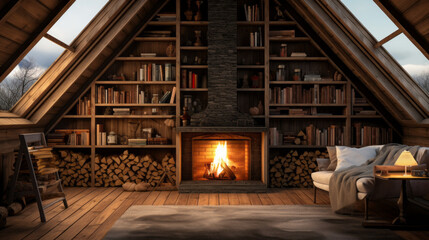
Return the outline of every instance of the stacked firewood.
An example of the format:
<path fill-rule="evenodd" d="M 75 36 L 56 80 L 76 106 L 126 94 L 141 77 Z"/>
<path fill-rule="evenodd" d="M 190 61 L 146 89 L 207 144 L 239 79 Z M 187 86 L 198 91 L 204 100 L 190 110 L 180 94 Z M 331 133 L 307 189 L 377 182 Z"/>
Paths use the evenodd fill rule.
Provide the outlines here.
<path fill-rule="evenodd" d="M 63 150 L 59 152 L 59 156 L 56 158 L 55 163 L 59 170 L 60 177 L 62 181 L 63 186 L 80 186 L 85 187 L 90 186 L 91 172 L 91 160 L 90 155 L 81 153 L 76 153 L 71 151 Z"/>
<path fill-rule="evenodd" d="M 155 160 L 149 155 L 141 156 L 137 156 L 125 150 L 122 154 L 118 155 L 103 156 L 97 155 L 95 158 L 95 186 L 121 186 L 127 182 L 139 183 L 144 182 L 149 183 L 151 187 L 154 187 L 160 180 L 164 172 L 169 172 L 175 182 L 176 178 L 176 169 L 174 157 L 170 154 L 166 154 L 160 163 Z"/>
<path fill-rule="evenodd" d="M 284 156 L 276 156 L 270 160 L 270 187 L 312 187 L 311 173 L 317 170 L 317 165 L 316 158 L 328 158 L 328 153 L 319 151 L 311 152 L 305 151 L 301 154 L 295 150 L 291 150 Z"/>

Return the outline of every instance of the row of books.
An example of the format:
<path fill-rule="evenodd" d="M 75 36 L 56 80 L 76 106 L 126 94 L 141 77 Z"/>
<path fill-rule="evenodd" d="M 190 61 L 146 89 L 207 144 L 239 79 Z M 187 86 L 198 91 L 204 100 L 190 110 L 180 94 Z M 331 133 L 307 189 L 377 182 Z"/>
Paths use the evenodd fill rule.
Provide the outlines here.
<path fill-rule="evenodd" d="M 149 64 L 143 64 L 140 68 L 138 74 L 138 78 L 134 80 L 141 81 L 174 81 L 175 79 L 175 74 L 176 68 L 171 63 L 159 64 L 151 63 L 147 63 Z"/>
<path fill-rule="evenodd" d="M 353 125 L 352 136 L 352 144 L 360 146 L 385 144 L 391 142 L 393 142 L 393 132 L 391 128 L 383 128 L 371 126 L 365 126 L 361 123 L 356 123 Z"/>
<path fill-rule="evenodd" d="M 352 103 L 355 104 L 366 104 L 368 103 L 367 100 L 359 95 L 356 94 L 355 89 L 352 89 L 352 93 L 351 91 L 352 97 Z M 360 97 L 357 97 L 358 96 Z"/>
<path fill-rule="evenodd" d="M 96 145 L 99 146 L 107 145 L 107 132 L 104 131 L 104 125 L 102 124 L 97 124 L 96 127 Z"/>
<path fill-rule="evenodd" d="M 205 76 L 205 75 L 191 71 L 188 71 L 184 69 L 181 72 L 181 87 L 184 88 L 201 88 L 204 83 L 203 83 Z"/>
<path fill-rule="evenodd" d="M 91 115 L 91 102 L 89 98 L 87 97 L 82 98 L 84 99 L 79 99 L 77 105 L 77 115 Z"/>
<path fill-rule="evenodd" d="M 257 4 L 250 5 L 244 4 L 244 10 L 246 21 L 262 21 L 263 19 L 263 11 L 261 7 Z M 262 6 L 262 3 L 261 4 Z"/>
<path fill-rule="evenodd" d="M 342 89 L 338 89 L 334 86 L 322 86 L 316 85 L 311 88 L 303 88 L 302 85 L 291 85 L 293 86 L 283 88 L 279 87 L 275 87 L 270 89 L 270 103 L 275 104 L 345 104 L 345 91 Z"/>
<path fill-rule="evenodd" d="M 312 123 L 310 125 L 306 127 L 307 143 L 310 145 L 326 146 L 326 145 L 330 146 L 337 145 L 344 145 L 344 138 L 345 126 L 332 125 L 327 128 L 319 128 L 315 127 Z"/>
<path fill-rule="evenodd" d="M 151 103 L 146 101 L 148 93 L 142 90 L 142 87 L 138 85 L 130 87 L 135 89 L 133 90 L 126 91 L 124 90 L 116 90 L 114 87 L 106 88 L 103 86 L 98 86 L 96 91 L 97 95 L 96 97 L 97 103 L 116 104 L 140 104 Z M 176 87 L 172 87 L 174 88 L 170 91 L 166 91 L 170 93 L 170 98 L 165 102 L 159 102 L 162 103 L 174 103 L 175 101 Z M 164 93 L 163 97 L 166 95 Z M 174 92 L 174 97 L 173 95 Z"/>
<path fill-rule="evenodd" d="M 258 29 L 260 30 L 253 32 L 251 32 L 250 35 L 250 47 L 262 47 L 263 45 L 263 40 L 261 28 Z"/>
<path fill-rule="evenodd" d="M 90 134 L 89 129 L 58 129 L 53 133 L 49 133 L 47 136 L 47 144 L 51 147 L 59 145 L 71 145 L 75 146 L 78 145 L 89 146 L 90 144 Z"/>

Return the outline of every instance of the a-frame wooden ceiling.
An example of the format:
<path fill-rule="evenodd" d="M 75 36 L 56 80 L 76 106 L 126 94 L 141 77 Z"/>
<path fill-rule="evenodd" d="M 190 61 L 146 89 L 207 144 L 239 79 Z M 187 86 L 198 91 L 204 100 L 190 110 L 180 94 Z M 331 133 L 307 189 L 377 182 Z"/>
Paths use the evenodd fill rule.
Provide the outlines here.
<path fill-rule="evenodd" d="M 52 26 L 67 10 L 76 0 L 1 0 L 0 3 L 0 83 L 26 55 L 34 46 L 48 31 Z"/>
<path fill-rule="evenodd" d="M 383 48 L 374 48 L 376 41 L 342 4 L 337 0 L 304 0 L 286 1 L 278 1 L 286 6 L 295 17 L 306 25 L 306 31 L 321 43 L 324 51 L 328 53 L 338 66 L 343 66 L 345 71 L 351 76 L 354 84 L 365 92 L 367 97 L 378 104 L 377 110 L 394 119 L 402 125 L 420 123 L 429 116 L 429 100 L 425 94 L 410 77 Z M 75 40 L 72 44 L 76 51 L 72 52 L 65 51 L 17 104 L 11 112 L 29 120 L 37 126 L 48 128 L 68 107 L 100 74 L 102 70 L 111 63 L 122 47 L 129 44 L 132 38 L 154 15 L 166 1 L 146 0 L 117 0 L 108 2 L 106 6 Z"/>

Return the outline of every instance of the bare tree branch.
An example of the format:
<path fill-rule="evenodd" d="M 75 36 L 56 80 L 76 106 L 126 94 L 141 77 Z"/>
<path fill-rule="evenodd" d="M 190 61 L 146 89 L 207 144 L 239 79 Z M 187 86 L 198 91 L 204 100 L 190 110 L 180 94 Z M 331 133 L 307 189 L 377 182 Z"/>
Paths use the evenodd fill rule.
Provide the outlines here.
<path fill-rule="evenodd" d="M 0 110 L 10 110 L 14 105 L 28 90 L 40 76 L 40 72 L 35 63 L 33 59 L 23 59 L 18 66 L 18 70 L 14 72 L 12 77 L 4 80 L 0 85 Z"/>

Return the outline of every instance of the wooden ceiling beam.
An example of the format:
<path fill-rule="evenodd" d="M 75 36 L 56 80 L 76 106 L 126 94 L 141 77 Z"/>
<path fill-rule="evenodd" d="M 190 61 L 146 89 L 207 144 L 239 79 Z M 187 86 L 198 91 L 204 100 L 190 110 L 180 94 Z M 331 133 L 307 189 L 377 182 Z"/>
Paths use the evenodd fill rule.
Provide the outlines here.
<path fill-rule="evenodd" d="M 391 20 L 409 39 L 424 55 L 429 60 L 429 44 L 424 37 L 420 35 L 413 25 L 409 23 L 397 9 L 387 0 L 373 0 L 379 7 Z"/>
<path fill-rule="evenodd" d="M 62 47 L 72 52 L 75 52 L 76 49 L 73 47 L 65 43 L 51 35 L 47 33 L 44 36 L 45 38 Z"/>
<path fill-rule="evenodd" d="M 377 42 L 374 46 L 375 48 L 379 48 L 380 47 L 386 43 L 402 33 L 402 30 L 399 29 L 397 30 L 381 40 L 382 41 Z"/>
<path fill-rule="evenodd" d="M 0 26 L 5 22 L 13 11 L 13 9 L 17 7 L 22 0 L 10 0 L 0 11 Z"/>
<path fill-rule="evenodd" d="M 53 25 L 67 10 L 74 2 L 76 0 L 68 0 L 66 1 L 59 1 L 57 6 L 45 19 L 26 41 L 19 47 L 15 53 L 11 55 L 7 61 L 2 65 L 0 67 L 0 79 L 4 79 L 13 69 L 37 43 Z"/>

